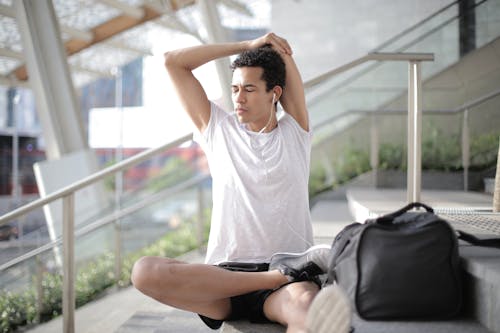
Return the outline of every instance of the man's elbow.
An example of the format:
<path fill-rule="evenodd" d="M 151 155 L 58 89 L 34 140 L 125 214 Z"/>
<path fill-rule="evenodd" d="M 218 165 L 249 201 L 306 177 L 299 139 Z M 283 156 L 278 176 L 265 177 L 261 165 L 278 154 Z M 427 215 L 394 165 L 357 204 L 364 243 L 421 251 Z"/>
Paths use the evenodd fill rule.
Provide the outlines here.
<path fill-rule="evenodd" d="M 167 69 L 167 70 L 172 68 L 179 67 L 180 65 L 178 61 L 178 56 L 173 52 L 169 51 L 164 53 L 164 64 Z"/>
<path fill-rule="evenodd" d="M 164 64 L 166 68 L 167 68 L 172 65 L 173 61 L 172 57 L 171 52 L 165 52 L 164 55 Z"/>

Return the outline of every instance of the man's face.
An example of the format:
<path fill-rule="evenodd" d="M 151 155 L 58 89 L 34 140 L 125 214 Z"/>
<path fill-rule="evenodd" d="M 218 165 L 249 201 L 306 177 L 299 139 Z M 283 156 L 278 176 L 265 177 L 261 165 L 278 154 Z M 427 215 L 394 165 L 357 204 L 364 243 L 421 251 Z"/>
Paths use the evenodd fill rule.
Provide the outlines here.
<path fill-rule="evenodd" d="M 263 69 L 259 67 L 242 67 L 234 69 L 232 83 L 232 98 L 234 105 L 235 111 L 240 122 L 246 124 L 250 130 L 258 131 L 268 123 L 270 112 L 274 112 L 273 103 L 273 91 L 266 92 L 266 83 L 261 79 L 262 75 Z"/>

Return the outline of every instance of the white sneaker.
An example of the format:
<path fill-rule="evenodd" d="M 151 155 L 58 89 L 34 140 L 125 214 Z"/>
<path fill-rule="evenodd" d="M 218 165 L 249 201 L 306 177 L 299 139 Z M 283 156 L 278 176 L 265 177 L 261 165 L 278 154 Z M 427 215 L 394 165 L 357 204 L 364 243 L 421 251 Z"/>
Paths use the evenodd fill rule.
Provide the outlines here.
<path fill-rule="evenodd" d="M 308 333 L 346 333 L 350 332 L 351 324 L 351 318 L 352 314 L 350 303 L 345 293 L 336 283 L 323 288 L 314 299 L 308 311 L 306 319 L 306 327 Z"/>
<path fill-rule="evenodd" d="M 278 267 L 283 265 L 293 269 L 301 269 L 306 264 L 310 262 L 314 263 L 321 269 L 322 273 L 326 273 L 328 270 L 331 246 L 325 244 L 321 244 L 310 247 L 310 248 L 304 252 L 300 253 L 290 253 L 286 252 L 274 254 L 270 259 L 269 270 L 278 269 Z"/>

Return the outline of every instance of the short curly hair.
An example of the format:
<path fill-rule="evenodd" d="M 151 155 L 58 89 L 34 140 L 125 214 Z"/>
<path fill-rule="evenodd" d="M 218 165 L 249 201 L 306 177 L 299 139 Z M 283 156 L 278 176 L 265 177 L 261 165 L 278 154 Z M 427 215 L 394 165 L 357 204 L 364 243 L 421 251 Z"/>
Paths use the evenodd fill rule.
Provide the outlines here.
<path fill-rule="evenodd" d="M 276 86 L 285 87 L 286 69 L 285 64 L 279 53 L 272 49 L 271 45 L 268 45 L 255 49 L 242 52 L 233 62 L 230 69 L 234 72 L 235 69 L 242 67 L 260 67 L 264 70 L 261 78 L 265 81 L 267 92 Z"/>

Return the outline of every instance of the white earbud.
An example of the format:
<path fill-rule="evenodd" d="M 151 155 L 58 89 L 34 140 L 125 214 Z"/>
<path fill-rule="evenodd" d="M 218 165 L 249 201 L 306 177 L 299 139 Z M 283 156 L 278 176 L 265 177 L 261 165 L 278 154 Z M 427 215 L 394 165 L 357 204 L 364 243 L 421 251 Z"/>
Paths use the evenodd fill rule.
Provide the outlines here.
<path fill-rule="evenodd" d="M 276 93 L 273 93 L 273 97 L 272 104 L 276 103 L 275 102 L 276 97 Z"/>

